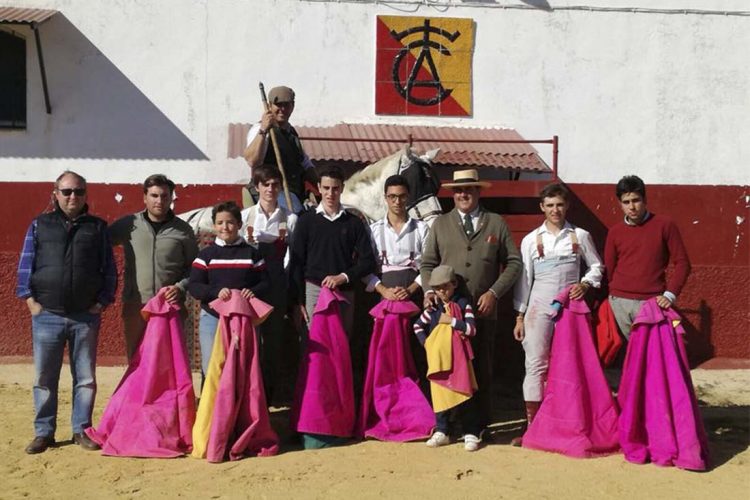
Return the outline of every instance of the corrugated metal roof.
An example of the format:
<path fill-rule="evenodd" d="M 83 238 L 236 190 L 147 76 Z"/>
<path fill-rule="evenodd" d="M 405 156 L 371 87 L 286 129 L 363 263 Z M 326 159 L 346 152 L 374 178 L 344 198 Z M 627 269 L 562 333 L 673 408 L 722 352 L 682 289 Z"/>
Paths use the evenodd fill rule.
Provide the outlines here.
<path fill-rule="evenodd" d="M 547 171 L 551 170 L 530 143 L 470 142 L 475 141 L 490 141 L 525 140 L 514 129 L 470 128 L 373 124 L 349 124 L 343 123 L 328 127 L 295 127 L 302 140 L 306 152 L 313 161 L 347 161 L 368 164 L 373 163 L 401 149 L 411 133 L 416 149 L 423 151 L 440 148 L 441 152 L 435 160 L 436 165 L 481 166 L 518 170 Z M 246 146 L 246 136 L 251 124 L 229 124 L 228 157 L 233 158 L 240 157 Z M 324 138 L 344 139 L 348 140 L 329 141 Z M 375 141 L 392 139 L 386 142 Z"/>
<path fill-rule="evenodd" d="M 0 23 L 5 24 L 21 24 L 42 23 L 59 12 L 56 10 L 41 9 L 29 8 L 21 8 L 0 6 Z"/>

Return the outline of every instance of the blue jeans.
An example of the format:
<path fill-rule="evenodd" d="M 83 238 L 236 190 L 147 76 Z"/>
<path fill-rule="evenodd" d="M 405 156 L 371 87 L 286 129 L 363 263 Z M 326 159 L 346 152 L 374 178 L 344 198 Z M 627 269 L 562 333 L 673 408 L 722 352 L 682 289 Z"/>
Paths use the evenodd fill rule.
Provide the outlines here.
<path fill-rule="evenodd" d="M 215 337 L 216 330 L 219 322 L 219 318 L 213 316 L 202 309 L 201 310 L 199 324 L 199 338 L 201 353 L 201 366 L 204 378 L 207 374 L 208 366 L 211 355 Z"/>
<path fill-rule="evenodd" d="M 71 422 L 73 433 L 79 433 L 91 425 L 91 418 L 97 389 L 95 374 L 97 343 L 100 324 L 100 316 L 85 312 L 63 316 L 44 311 L 32 317 L 32 333 L 35 373 L 33 392 L 35 411 L 34 427 L 36 436 L 55 437 L 58 400 L 58 388 L 64 353 L 64 347 L 68 344 L 73 390 L 73 398 Z"/>

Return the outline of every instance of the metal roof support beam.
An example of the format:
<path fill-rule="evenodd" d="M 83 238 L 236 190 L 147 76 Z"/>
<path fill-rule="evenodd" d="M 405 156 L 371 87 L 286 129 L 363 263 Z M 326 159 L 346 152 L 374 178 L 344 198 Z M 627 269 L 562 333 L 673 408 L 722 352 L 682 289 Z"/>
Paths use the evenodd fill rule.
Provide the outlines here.
<path fill-rule="evenodd" d="M 51 106 L 46 75 L 46 71 L 44 63 L 41 41 L 37 22 L 31 22 L 31 28 L 34 33 L 40 70 L 46 109 L 47 114 L 51 114 Z"/>

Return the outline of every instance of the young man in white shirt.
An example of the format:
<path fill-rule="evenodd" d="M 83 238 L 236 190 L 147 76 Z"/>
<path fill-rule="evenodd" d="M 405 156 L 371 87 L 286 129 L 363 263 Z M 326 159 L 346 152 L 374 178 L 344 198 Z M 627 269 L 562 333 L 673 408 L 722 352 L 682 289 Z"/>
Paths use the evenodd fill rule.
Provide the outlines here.
<path fill-rule="evenodd" d="M 520 249 L 523 265 L 522 277 L 517 281 L 514 292 L 514 307 L 518 313 L 514 330 L 514 338 L 522 343 L 526 356 L 523 389 L 528 424 L 532 422 L 542 401 L 548 367 L 552 336 L 554 327 L 552 300 L 565 288 L 572 285 L 569 295 L 571 299 L 581 299 L 591 287 L 600 287 L 604 269 L 589 232 L 570 224 L 565 218 L 569 205 L 569 191 L 561 184 L 550 184 L 540 192 L 540 208 L 546 218 L 542 225 L 523 238 Z M 581 263 L 586 265 L 587 271 L 581 279 Z M 521 439 L 515 438 L 511 444 L 520 447 Z"/>
<path fill-rule="evenodd" d="M 282 183 L 279 169 L 271 165 L 261 165 L 253 170 L 252 182 L 259 195 L 258 204 L 241 211 L 242 227 L 239 233 L 251 244 L 257 246 L 267 265 L 271 286 L 268 298 L 274 309 L 268 319 L 259 328 L 262 345 L 261 365 L 268 404 L 273 402 L 274 392 L 279 382 L 282 353 L 282 344 L 285 325 L 284 318 L 287 311 L 289 286 L 289 279 L 287 271 L 289 259 L 289 245 L 297 220 L 297 216 L 278 204 Z"/>
<path fill-rule="evenodd" d="M 388 211 L 383 218 L 370 225 L 373 246 L 381 273 L 381 277 L 371 274 L 363 279 L 368 292 L 377 291 L 383 298 L 391 300 L 404 300 L 414 297 L 421 289 L 421 279 L 419 272 L 422 254 L 429 229 L 426 222 L 408 217 L 406 205 L 409 193 L 409 185 L 402 175 L 394 175 L 387 178 L 383 189 Z M 414 301 L 421 305 L 421 299 Z"/>
<path fill-rule="evenodd" d="M 369 275 L 362 280 L 368 292 L 376 291 L 384 300 L 411 300 L 421 307 L 423 298 L 421 277 L 419 272 L 429 229 L 424 221 L 408 217 L 407 202 L 409 194 L 409 184 L 403 175 L 393 175 L 386 179 L 384 186 L 384 195 L 388 212 L 384 217 L 370 225 L 372 244 L 380 273 Z M 410 335 L 409 340 L 418 375 L 426 373 L 427 365 L 425 352 L 414 335 Z M 427 395 L 429 388 L 425 380 L 419 379 L 423 382 L 421 388 Z"/>

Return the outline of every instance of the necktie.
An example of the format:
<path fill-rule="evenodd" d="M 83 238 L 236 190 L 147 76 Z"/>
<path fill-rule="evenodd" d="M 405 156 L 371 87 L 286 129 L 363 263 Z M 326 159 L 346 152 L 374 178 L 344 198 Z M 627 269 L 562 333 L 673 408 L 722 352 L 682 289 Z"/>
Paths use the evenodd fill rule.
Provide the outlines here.
<path fill-rule="evenodd" d="M 463 224 L 464 230 L 467 236 L 470 237 L 474 234 L 474 229 L 470 214 L 466 214 L 465 216 L 464 214 L 464 222 Z"/>

